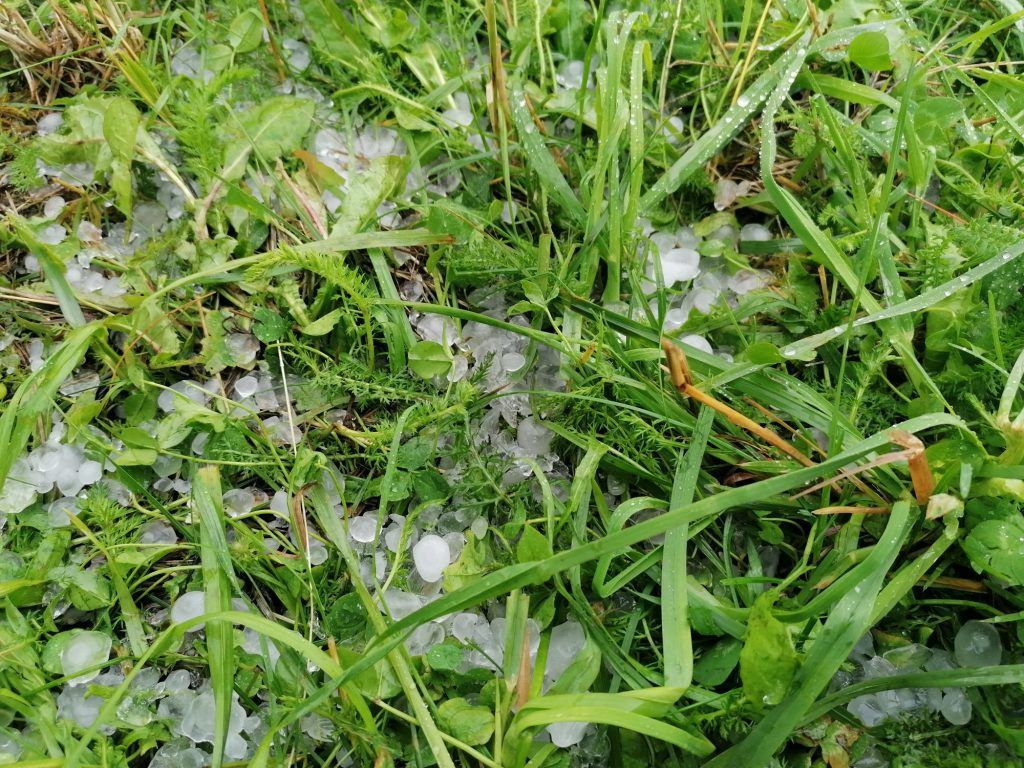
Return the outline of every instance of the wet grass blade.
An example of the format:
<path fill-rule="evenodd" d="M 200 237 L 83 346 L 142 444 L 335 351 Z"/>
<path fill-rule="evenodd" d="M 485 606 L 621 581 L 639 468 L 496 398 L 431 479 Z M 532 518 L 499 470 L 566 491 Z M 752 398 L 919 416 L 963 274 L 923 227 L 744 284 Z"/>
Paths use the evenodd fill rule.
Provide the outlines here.
<path fill-rule="evenodd" d="M 554 161 L 535 124 L 526 100 L 526 96 L 521 84 L 514 81 L 509 85 L 509 105 L 513 122 L 527 162 L 548 194 L 572 219 L 581 228 L 586 225 L 586 210 Z"/>
<path fill-rule="evenodd" d="M 206 614 L 231 610 L 232 586 L 235 580 L 224 529 L 225 520 L 219 471 L 216 466 L 204 466 L 198 470 L 192 488 L 193 505 L 199 526 L 201 566 L 204 588 Z M 225 745 L 229 732 L 235 672 L 234 653 L 234 627 L 228 620 L 209 620 L 205 626 L 208 659 L 215 702 L 215 715 L 212 765 L 217 768 L 223 763 Z"/>
<path fill-rule="evenodd" d="M 391 625 L 368 645 L 362 659 L 324 686 L 305 703 L 288 714 L 276 726 L 282 729 L 315 709 L 339 686 L 351 680 L 381 660 L 418 626 L 428 621 L 480 604 L 489 599 L 529 585 L 543 583 L 555 575 L 655 536 L 663 534 L 682 524 L 703 521 L 717 516 L 729 509 L 757 503 L 820 479 L 887 445 L 889 441 L 888 430 L 860 442 L 840 454 L 817 465 L 726 491 L 637 524 L 622 531 L 557 554 L 548 559 L 504 567 L 463 588 L 447 594 Z M 959 418 L 947 414 L 935 413 L 902 422 L 895 427 L 911 433 L 942 426 L 963 426 Z M 833 614 L 846 628 L 848 621 L 837 607 Z M 269 740 L 263 740 L 259 753 L 265 755 L 270 746 Z M 873 568 L 879 557 L 868 557 Z M 849 601 L 845 597 L 844 612 L 849 612 Z"/>
<path fill-rule="evenodd" d="M 662 626 L 665 685 L 685 689 L 692 682 L 693 656 L 688 613 L 688 596 L 687 551 L 689 535 L 688 522 L 667 532 L 663 548 L 662 585 Z M 687 505 L 692 501 L 715 413 L 709 407 L 702 406 L 686 452 L 680 455 L 672 490 L 671 509 L 677 509 Z"/>
<path fill-rule="evenodd" d="M 588 722 L 605 724 L 627 729 L 672 744 L 689 753 L 704 756 L 713 751 L 714 745 L 704 737 L 695 735 L 663 721 L 665 706 L 644 707 L 644 701 L 638 697 L 648 691 L 634 691 L 621 694 L 587 694 L 541 697 L 530 702 L 518 713 L 509 731 L 510 740 L 527 729 L 563 722 Z M 673 689 L 655 689 L 656 692 L 667 691 L 677 696 L 678 692 Z"/>
<path fill-rule="evenodd" d="M 347 536 L 338 517 L 321 489 L 315 488 L 308 495 L 318 521 L 328 538 L 340 552 L 348 568 L 353 587 L 375 631 L 382 634 L 387 632 L 387 622 L 362 580 L 360 573 L 358 559 L 349 546 Z M 444 768 L 455 768 L 455 764 L 447 748 L 429 707 L 417 685 L 405 649 L 395 646 L 387 651 L 387 660 L 400 684 L 415 716 L 417 725 L 421 729 L 438 765 Z M 401 438 L 401 428 L 397 428 L 395 438 L 395 450 L 391 451 L 392 459 L 397 452 L 397 445 Z M 381 519 L 385 519 L 382 502 Z M 403 422 L 409 411 L 403 413 Z"/>
<path fill-rule="evenodd" d="M 95 335 L 103 329 L 100 324 L 90 324 L 71 331 L 57 349 L 50 355 L 41 368 L 28 376 L 21 384 L 6 405 L 0 419 L 0 470 L 0 487 L 1 489 L 14 462 L 21 456 L 36 425 L 36 419 L 49 412 L 60 387 L 81 363 Z"/>
<path fill-rule="evenodd" d="M 904 501 L 894 505 L 885 529 L 869 557 L 856 567 L 857 583 L 833 608 L 807 654 L 785 698 L 764 717 L 741 742 L 705 764 L 705 768 L 725 768 L 733 766 L 758 766 L 768 764 L 772 756 L 785 742 L 846 659 L 856 643 L 871 626 L 874 606 L 883 585 L 886 574 L 898 555 L 909 531 L 909 503 Z"/>
<path fill-rule="evenodd" d="M 655 208 L 669 195 L 675 192 L 729 142 L 760 110 L 785 74 L 795 66 L 799 69 L 807 50 L 797 45 L 785 53 L 760 76 L 747 89 L 716 123 L 697 139 L 675 162 L 643 197 L 640 202 L 640 212 L 648 212 Z"/>
<path fill-rule="evenodd" d="M 29 251 L 35 256 L 68 324 L 74 328 L 85 326 L 87 321 L 72 288 L 65 277 L 65 266 L 62 259 L 55 253 L 51 246 L 39 240 L 34 231 L 23 217 L 15 213 L 8 213 L 7 224 L 13 231 L 15 238 L 24 244 Z"/>
<path fill-rule="evenodd" d="M 1009 664 L 993 667 L 963 668 L 901 674 L 867 680 L 852 684 L 819 700 L 806 714 L 800 725 L 806 725 L 860 696 L 891 690 L 910 688 L 960 688 L 1003 685 L 1019 685 L 1024 683 L 1024 664 Z"/>

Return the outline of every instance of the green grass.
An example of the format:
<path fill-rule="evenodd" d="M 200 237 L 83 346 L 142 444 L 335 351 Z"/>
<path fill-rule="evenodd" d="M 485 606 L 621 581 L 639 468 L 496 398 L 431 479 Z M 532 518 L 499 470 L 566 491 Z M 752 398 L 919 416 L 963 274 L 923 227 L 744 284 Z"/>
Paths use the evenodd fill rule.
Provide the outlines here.
<path fill-rule="evenodd" d="M 15 4 L 0 20 L 0 183 L 6 206 L 0 235 L 0 763 L 26 766 L 317 765 L 551 768 L 566 766 L 1011 766 L 1024 759 L 1020 646 L 1024 576 L 1024 312 L 1021 301 L 1024 12 L 1014 3 L 627 3 L 278 0 L 119 5 L 51 1 Z M 461 549 L 434 585 L 420 578 L 416 542 L 435 533 Z M 964 667 L 962 626 L 983 620 L 999 637 L 999 658 Z M 664 336 L 685 350 L 698 401 L 676 392 L 660 346 Z M 110 637 L 112 652 L 82 668 L 66 650 L 82 637 Z M 863 702 L 918 699 L 877 724 L 861 720 Z M 973 714 L 958 727 L 938 710 L 964 691 Z M 93 461 L 100 479 L 45 481 L 45 476 Z M 932 474 L 930 502 L 912 482 L 908 461 Z M 864 676 L 862 662 L 876 655 L 893 664 L 888 676 Z M 161 680 L 187 671 L 190 688 L 174 695 Z M 180 614 L 190 592 L 201 596 L 203 615 Z M 751 420 L 777 434 L 775 447 L 745 426 Z"/>

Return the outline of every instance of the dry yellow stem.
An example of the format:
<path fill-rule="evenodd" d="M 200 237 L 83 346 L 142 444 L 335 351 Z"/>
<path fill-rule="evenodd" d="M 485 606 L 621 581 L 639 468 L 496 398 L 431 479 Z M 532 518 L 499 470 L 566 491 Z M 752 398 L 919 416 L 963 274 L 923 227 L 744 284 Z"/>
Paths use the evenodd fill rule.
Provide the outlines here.
<path fill-rule="evenodd" d="M 926 505 L 934 492 L 935 482 L 925 455 L 925 446 L 919 438 L 908 432 L 901 430 L 890 430 L 889 437 L 894 444 L 904 448 L 918 504 Z"/>
<path fill-rule="evenodd" d="M 814 510 L 814 514 L 819 515 L 842 514 L 884 514 L 890 511 L 889 507 L 877 506 L 864 507 L 849 505 L 838 505 L 834 506 L 827 506 Z"/>
<path fill-rule="evenodd" d="M 758 424 L 726 404 L 692 385 L 692 377 L 683 351 L 667 339 L 662 339 L 662 348 L 667 357 L 669 370 L 675 387 L 682 394 L 706 405 L 724 416 L 733 424 L 759 437 L 807 467 L 816 465 L 811 459 L 773 432 Z"/>
<path fill-rule="evenodd" d="M 516 697 L 515 706 L 517 710 L 522 709 L 529 700 L 530 696 L 531 678 L 531 667 L 529 651 L 529 632 L 528 628 L 524 628 L 524 635 L 521 646 L 521 650 L 516 685 Z"/>

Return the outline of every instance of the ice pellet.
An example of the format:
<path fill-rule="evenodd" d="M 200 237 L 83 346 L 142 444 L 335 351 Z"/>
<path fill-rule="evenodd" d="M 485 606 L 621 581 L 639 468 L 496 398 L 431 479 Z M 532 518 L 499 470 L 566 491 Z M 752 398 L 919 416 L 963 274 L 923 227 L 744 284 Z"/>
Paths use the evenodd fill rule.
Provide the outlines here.
<path fill-rule="evenodd" d="M 171 607 L 170 618 L 172 623 L 182 623 L 204 614 L 205 610 L 205 593 L 201 591 L 192 591 L 181 594 Z M 197 632 L 205 626 L 204 622 L 189 628 L 187 632 Z"/>
<path fill-rule="evenodd" d="M 51 112 L 41 117 L 37 123 L 37 131 L 40 136 L 48 135 L 57 131 L 63 123 L 63 117 L 61 113 L 57 112 Z"/>
<path fill-rule="evenodd" d="M 584 647 L 586 638 L 583 628 L 578 622 L 571 620 L 552 628 L 545 670 L 545 682 L 549 685 L 555 682 L 563 673 Z"/>
<path fill-rule="evenodd" d="M 77 498 L 71 497 L 65 497 L 55 501 L 48 505 L 47 511 L 50 524 L 55 527 L 64 527 L 70 525 L 70 516 L 79 514 L 79 502 Z"/>
<path fill-rule="evenodd" d="M 253 376 L 245 376 L 236 381 L 234 388 L 235 395 L 240 399 L 245 399 L 255 394 L 258 389 L 258 380 Z"/>
<path fill-rule="evenodd" d="M 389 589 L 384 595 L 384 600 L 390 614 L 395 620 L 399 620 L 412 613 L 424 605 L 424 600 L 421 596 L 395 589 Z"/>
<path fill-rule="evenodd" d="M 762 224 L 752 223 L 743 226 L 740 231 L 739 235 L 740 241 L 767 241 L 772 239 L 772 232 Z"/>
<path fill-rule="evenodd" d="M 697 251 L 690 248 L 673 248 L 663 255 L 661 259 L 661 266 L 663 279 L 666 286 L 671 286 L 675 283 L 693 279 L 699 272 L 700 257 Z"/>
<path fill-rule="evenodd" d="M 108 659 L 112 644 L 111 638 L 104 633 L 92 631 L 83 631 L 68 640 L 61 652 L 60 657 L 61 667 L 64 675 L 71 678 L 67 684 L 78 687 L 95 679 L 101 670 L 97 669 L 87 672 L 82 671 L 102 663 Z"/>
<path fill-rule="evenodd" d="M 520 449 L 528 456 L 534 457 L 548 452 L 554 435 L 548 428 L 533 417 L 529 416 L 520 421 L 517 430 L 517 441 Z"/>
<path fill-rule="evenodd" d="M 690 334 L 680 338 L 681 342 L 691 347 L 707 353 L 708 354 L 713 354 L 713 348 L 707 340 L 701 336 L 694 334 Z"/>
<path fill-rule="evenodd" d="M 39 241 L 46 244 L 55 245 L 59 244 L 65 240 L 68 232 L 64 227 L 58 224 L 51 224 L 41 228 L 37 234 Z"/>
<path fill-rule="evenodd" d="M 231 517 L 236 518 L 248 514 L 254 508 L 256 500 L 253 492 L 248 489 L 230 489 L 223 494 L 223 506 L 226 513 Z"/>
<path fill-rule="evenodd" d="M 451 562 L 451 553 L 448 543 L 442 538 L 436 535 L 430 534 L 420 539 L 413 549 L 413 558 L 417 572 L 425 582 L 432 583 L 437 581 L 442 577 L 444 570 Z"/>
<path fill-rule="evenodd" d="M 563 748 L 567 748 L 578 744 L 584 737 L 589 724 L 586 722 L 570 722 L 566 722 L 554 723 L 548 726 L 547 730 L 553 744 L 558 747 Z"/>
<path fill-rule="evenodd" d="M 965 725 L 972 719 L 972 703 L 962 688 L 946 689 L 943 695 L 940 710 L 943 717 L 953 725 Z"/>
<path fill-rule="evenodd" d="M 995 627 L 990 624 L 979 621 L 967 621 L 956 635 L 954 643 L 954 653 L 957 663 L 964 667 L 982 667 L 999 665 L 1002 657 L 1002 646 L 999 634 Z"/>
<path fill-rule="evenodd" d="M 368 515 L 360 515 L 349 520 L 349 533 L 354 540 L 361 543 L 368 543 L 376 540 L 377 530 L 377 522 L 375 518 Z"/>
<path fill-rule="evenodd" d="M 45 203 L 43 209 L 43 215 L 49 219 L 53 219 L 57 217 L 65 207 L 66 202 L 62 196 L 55 196 L 48 199 Z"/>
<path fill-rule="evenodd" d="M 251 334 L 245 333 L 229 333 L 225 338 L 225 344 L 231 354 L 235 364 L 239 366 L 245 366 L 254 362 L 260 350 L 260 345 L 256 337 Z"/>

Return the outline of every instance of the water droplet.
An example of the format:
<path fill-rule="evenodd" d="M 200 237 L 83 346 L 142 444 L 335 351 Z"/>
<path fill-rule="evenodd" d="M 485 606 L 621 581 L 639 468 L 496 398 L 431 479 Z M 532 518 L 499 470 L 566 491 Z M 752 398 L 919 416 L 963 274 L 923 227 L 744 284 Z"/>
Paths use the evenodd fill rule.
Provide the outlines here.
<path fill-rule="evenodd" d="M 746 94 L 743 94 L 738 98 L 737 103 L 738 107 L 744 108 L 748 106 L 750 102 Z"/>
<path fill-rule="evenodd" d="M 1003 253 L 1001 257 L 1003 261 L 1007 261 L 1011 258 L 1011 254 L 1008 252 L 1004 253 Z"/>

